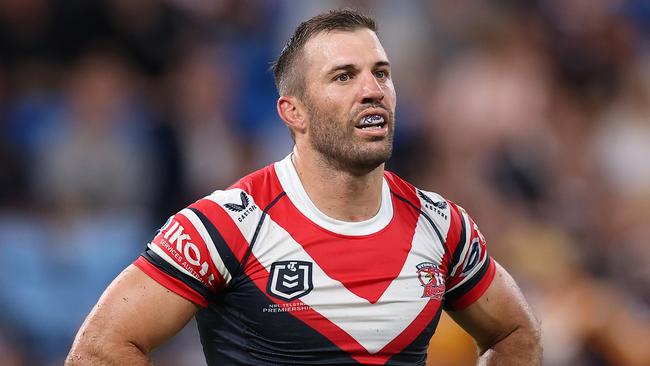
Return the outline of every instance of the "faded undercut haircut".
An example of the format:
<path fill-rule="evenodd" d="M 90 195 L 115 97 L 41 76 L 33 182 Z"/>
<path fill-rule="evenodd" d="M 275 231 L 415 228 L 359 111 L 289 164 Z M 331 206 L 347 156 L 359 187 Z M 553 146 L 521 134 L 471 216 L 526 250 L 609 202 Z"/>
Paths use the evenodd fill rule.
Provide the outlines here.
<path fill-rule="evenodd" d="M 374 19 L 355 10 L 349 9 L 339 9 L 320 14 L 300 24 L 286 44 L 275 63 L 272 65 L 272 69 L 276 85 L 278 92 L 281 96 L 292 95 L 300 97 L 304 96 L 305 86 L 304 79 L 302 70 L 297 69 L 299 59 L 306 43 L 311 39 L 320 33 L 340 30 L 345 31 L 353 31 L 358 29 L 367 28 L 377 33 L 376 23 Z"/>

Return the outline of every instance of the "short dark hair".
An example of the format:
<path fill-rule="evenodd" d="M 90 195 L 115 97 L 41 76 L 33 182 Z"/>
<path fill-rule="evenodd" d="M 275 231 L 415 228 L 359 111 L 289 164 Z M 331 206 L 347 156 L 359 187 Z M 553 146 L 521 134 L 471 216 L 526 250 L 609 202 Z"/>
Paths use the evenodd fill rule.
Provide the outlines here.
<path fill-rule="evenodd" d="M 292 73 L 291 71 L 295 66 L 296 60 L 309 40 L 320 33 L 338 30 L 351 31 L 362 28 L 368 28 L 377 34 L 377 29 L 375 20 L 368 16 L 356 10 L 348 9 L 337 9 L 320 14 L 300 24 L 286 44 L 279 56 L 272 66 L 273 73 L 277 89 L 280 95 L 295 95 L 302 96 L 304 92 L 304 81 L 300 72 Z"/>

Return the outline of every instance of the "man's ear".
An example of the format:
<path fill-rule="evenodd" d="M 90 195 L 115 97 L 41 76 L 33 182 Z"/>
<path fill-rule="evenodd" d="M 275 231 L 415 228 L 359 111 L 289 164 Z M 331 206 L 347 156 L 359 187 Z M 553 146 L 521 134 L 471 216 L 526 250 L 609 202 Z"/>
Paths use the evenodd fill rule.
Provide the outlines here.
<path fill-rule="evenodd" d="M 306 115 L 304 106 L 296 97 L 290 96 L 281 96 L 277 102 L 277 110 L 278 114 L 281 118 L 294 133 L 304 132 L 306 129 Z"/>

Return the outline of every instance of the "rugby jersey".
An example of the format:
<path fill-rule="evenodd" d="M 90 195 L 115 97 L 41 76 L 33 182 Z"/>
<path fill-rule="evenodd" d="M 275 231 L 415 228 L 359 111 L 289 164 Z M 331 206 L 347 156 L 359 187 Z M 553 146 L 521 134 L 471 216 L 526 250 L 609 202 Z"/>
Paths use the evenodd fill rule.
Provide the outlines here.
<path fill-rule="evenodd" d="M 360 222 L 346 222 L 327 217 L 311 202 L 289 157 L 250 174 L 226 190 L 215 191 L 169 218 L 134 264 L 163 286 L 200 306 L 196 317 L 204 351 L 208 365 L 425 365 L 428 342 L 434 333 L 442 310 L 458 310 L 470 305 L 482 295 L 494 277 L 495 265 L 486 248 L 486 242 L 472 218 L 459 206 L 435 193 L 420 190 L 388 171 L 383 174 L 381 208 L 373 218 Z"/>

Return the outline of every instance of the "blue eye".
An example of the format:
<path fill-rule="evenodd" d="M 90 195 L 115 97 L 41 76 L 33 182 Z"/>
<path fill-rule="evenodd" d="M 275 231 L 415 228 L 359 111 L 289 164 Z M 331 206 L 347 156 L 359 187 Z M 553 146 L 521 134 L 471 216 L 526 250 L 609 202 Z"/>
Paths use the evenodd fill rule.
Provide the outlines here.
<path fill-rule="evenodd" d="M 388 76 L 388 72 L 383 70 L 379 70 L 375 72 L 375 76 L 380 79 L 383 79 L 387 77 Z"/>

